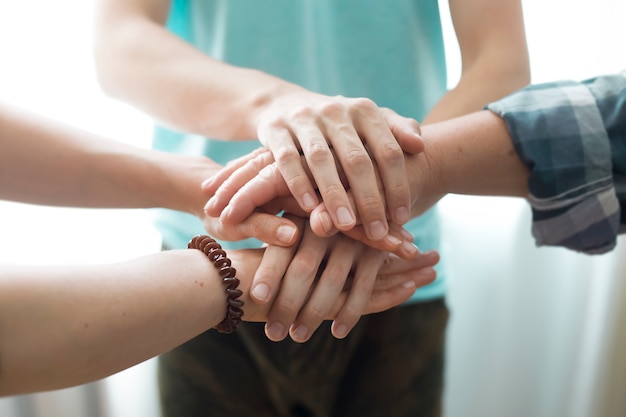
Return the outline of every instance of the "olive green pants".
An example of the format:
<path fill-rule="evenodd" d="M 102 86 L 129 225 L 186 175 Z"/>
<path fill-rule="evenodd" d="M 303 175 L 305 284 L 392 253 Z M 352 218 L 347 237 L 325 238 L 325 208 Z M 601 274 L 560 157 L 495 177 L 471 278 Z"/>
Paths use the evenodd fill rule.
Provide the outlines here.
<path fill-rule="evenodd" d="M 299 344 L 288 339 L 277 343 L 266 339 L 263 323 L 243 323 L 234 334 L 226 335 L 211 329 L 178 348 L 161 356 L 159 360 L 159 382 L 164 417 L 198 417 L 202 416 L 237 417 L 403 417 L 440 416 L 443 382 L 444 342 L 448 311 L 443 300 L 438 300 L 402 306 L 388 311 L 363 317 L 347 338 L 338 341 L 330 334 L 329 323 L 325 322 L 307 343 Z"/>

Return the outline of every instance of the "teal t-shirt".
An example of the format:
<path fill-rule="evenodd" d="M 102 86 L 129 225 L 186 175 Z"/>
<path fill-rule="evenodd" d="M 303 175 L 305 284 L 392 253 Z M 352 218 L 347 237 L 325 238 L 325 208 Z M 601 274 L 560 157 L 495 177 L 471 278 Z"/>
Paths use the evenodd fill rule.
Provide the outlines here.
<path fill-rule="evenodd" d="M 402 115 L 421 120 L 446 90 L 446 74 L 444 44 L 437 0 L 397 0 L 364 2 L 359 0 L 173 0 L 168 21 L 168 29 L 210 56 L 237 66 L 255 68 L 323 94 L 370 98 L 380 106 L 390 108 Z M 240 142 L 224 142 L 174 131 L 157 126 L 154 139 L 154 148 L 175 153 L 203 154 L 222 164 L 251 151 L 261 145 L 256 139 Z M 169 248 L 184 248 L 191 237 L 204 231 L 203 225 L 196 217 L 183 213 L 160 209 L 155 211 L 155 224 Z M 438 212 L 434 209 L 407 224 L 407 229 L 414 235 L 421 250 L 440 249 Z M 444 271 L 438 266 L 438 278 L 433 284 L 417 290 L 411 301 L 425 300 L 443 296 L 445 289 Z M 250 239 L 242 242 L 221 242 L 225 248 L 257 247 L 261 242 Z"/>

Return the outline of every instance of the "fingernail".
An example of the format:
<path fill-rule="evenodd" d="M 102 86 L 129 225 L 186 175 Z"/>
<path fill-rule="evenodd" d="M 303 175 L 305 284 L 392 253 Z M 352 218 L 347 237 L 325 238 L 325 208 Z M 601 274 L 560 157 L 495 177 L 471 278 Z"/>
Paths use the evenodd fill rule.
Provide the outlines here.
<path fill-rule="evenodd" d="M 211 209 L 213 205 L 214 199 L 214 197 L 211 197 L 207 202 L 204 207 L 205 212 L 206 211 Z"/>
<path fill-rule="evenodd" d="M 323 211 L 321 212 L 320 212 L 318 217 L 325 233 L 329 233 L 333 231 L 334 226 L 332 220 L 330 216 L 327 212 Z"/>
<path fill-rule="evenodd" d="M 352 225 L 355 221 L 355 220 L 348 209 L 344 207 L 340 207 L 337 211 L 338 226 L 347 226 Z"/>
<path fill-rule="evenodd" d="M 373 240 L 377 240 L 381 239 L 386 235 L 387 231 L 385 225 L 380 221 L 375 221 L 369 224 L 369 232 L 370 236 Z"/>
<path fill-rule="evenodd" d="M 410 255 L 413 255 L 419 252 L 419 248 L 414 244 L 410 242 L 405 241 L 402 245 L 403 249 Z"/>
<path fill-rule="evenodd" d="M 402 224 L 406 223 L 409 219 L 409 212 L 407 208 L 405 207 L 401 207 L 397 209 L 396 209 L 395 213 L 396 221 L 401 224 Z"/>
<path fill-rule="evenodd" d="M 229 206 L 228 206 L 221 212 L 220 216 L 220 220 L 223 220 L 227 218 L 231 210 Z"/>
<path fill-rule="evenodd" d="M 265 301 L 269 296 L 269 287 L 265 284 L 262 283 L 255 286 L 252 291 L 251 294 L 253 297 L 260 301 Z"/>
<path fill-rule="evenodd" d="M 398 246 L 398 247 L 404 242 L 392 235 L 389 235 L 389 234 L 385 236 L 385 241 L 394 246 Z"/>
<path fill-rule="evenodd" d="M 268 323 L 267 328 L 267 336 L 272 340 L 281 340 L 283 339 L 285 335 L 284 336 L 285 327 L 281 324 L 277 322 L 271 322 L 273 323 Z"/>
<path fill-rule="evenodd" d="M 341 324 L 334 326 L 334 329 L 333 334 L 334 334 L 336 338 L 342 339 L 346 337 L 347 336 L 348 330 L 347 326 L 343 324 Z"/>
<path fill-rule="evenodd" d="M 317 205 L 318 204 L 316 199 L 309 193 L 305 193 L 303 196 L 303 200 L 304 208 L 310 210 L 314 209 Z"/>
<path fill-rule="evenodd" d="M 305 341 L 308 334 L 308 330 L 305 326 L 301 325 L 298 325 L 294 330 L 292 334 L 292 338 L 296 341 Z"/>
<path fill-rule="evenodd" d="M 281 225 L 277 230 L 276 235 L 277 239 L 281 242 L 286 243 L 290 243 L 296 233 L 296 228 L 286 225 Z"/>

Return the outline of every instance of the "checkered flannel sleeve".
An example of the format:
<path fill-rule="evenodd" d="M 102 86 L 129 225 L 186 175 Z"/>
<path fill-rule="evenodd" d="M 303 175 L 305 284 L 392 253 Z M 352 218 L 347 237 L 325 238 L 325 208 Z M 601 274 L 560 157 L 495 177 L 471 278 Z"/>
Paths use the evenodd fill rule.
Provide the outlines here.
<path fill-rule="evenodd" d="M 616 244 L 617 234 L 626 232 L 626 210 L 620 210 L 626 202 L 626 71 L 620 74 L 598 77 L 581 82 L 565 81 L 530 86 L 486 107 L 503 118 L 507 124 L 519 156 L 530 171 L 528 200 L 532 206 L 533 220 L 532 232 L 538 246 L 544 245 L 559 246 L 591 254 L 602 253 L 612 250 Z"/>

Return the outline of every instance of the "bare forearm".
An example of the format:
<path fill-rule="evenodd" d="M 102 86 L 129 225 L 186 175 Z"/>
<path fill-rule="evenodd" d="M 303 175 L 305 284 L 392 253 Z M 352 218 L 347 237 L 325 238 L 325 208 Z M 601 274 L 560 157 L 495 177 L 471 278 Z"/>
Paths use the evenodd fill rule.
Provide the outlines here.
<path fill-rule="evenodd" d="M 126 208 L 165 207 L 179 210 L 199 212 L 203 204 L 203 197 L 200 187 L 200 182 L 218 166 L 206 158 L 173 156 L 131 146 L 111 140 L 20 110 L 0 104 L 0 198 L 36 204 L 89 207 L 115 207 Z"/>
<path fill-rule="evenodd" d="M 107 376 L 172 348 L 220 322 L 223 318 L 226 305 L 223 286 L 217 272 L 206 256 L 198 251 L 171 251 L 157 254 L 118 264 L 102 266 L 56 267 L 1 267 L 0 278 L 0 395 L 10 395 L 18 393 L 59 388 L 83 383 Z"/>
<path fill-rule="evenodd" d="M 430 177 L 426 190 L 414 190 L 413 195 L 444 195 L 448 193 L 479 195 L 510 196 L 526 197 L 528 193 L 527 185 L 528 171 L 519 158 L 511 140 L 506 124 L 501 118 L 489 111 L 481 111 L 447 121 L 423 126 L 422 131 L 426 146 L 424 153 L 411 158 L 413 171 L 408 174 L 419 179 L 414 184 Z"/>
<path fill-rule="evenodd" d="M 519 68 L 512 67 L 509 71 L 501 73 L 485 70 L 488 66 L 469 71 L 459 82 L 456 86 L 443 96 L 439 102 L 433 107 L 423 122 L 425 124 L 434 123 L 474 112 L 480 111 L 486 104 L 501 98 L 526 85 L 530 80 L 527 66 L 520 64 Z"/>
<path fill-rule="evenodd" d="M 235 67 L 212 58 L 196 49 L 171 33 L 164 26 L 166 13 L 148 15 L 144 12 L 129 11 L 123 1 L 121 5 L 108 5 L 100 7 L 96 20 L 95 57 L 98 77 L 102 87 L 109 94 L 139 107 L 165 124 L 181 130 L 219 139 L 249 139 L 257 137 L 255 117 L 274 96 L 285 90 L 301 91 L 301 88 L 259 71 L 246 68 Z"/>
<path fill-rule="evenodd" d="M 530 68 L 524 26 L 521 0 L 500 0 L 495 2 L 490 0 L 449 0 L 450 12 L 460 50 L 462 65 L 462 72 L 458 84 L 439 101 L 423 121 L 425 123 L 433 123 L 481 110 L 484 106 L 493 101 L 499 99 L 524 86 L 530 82 Z"/>

